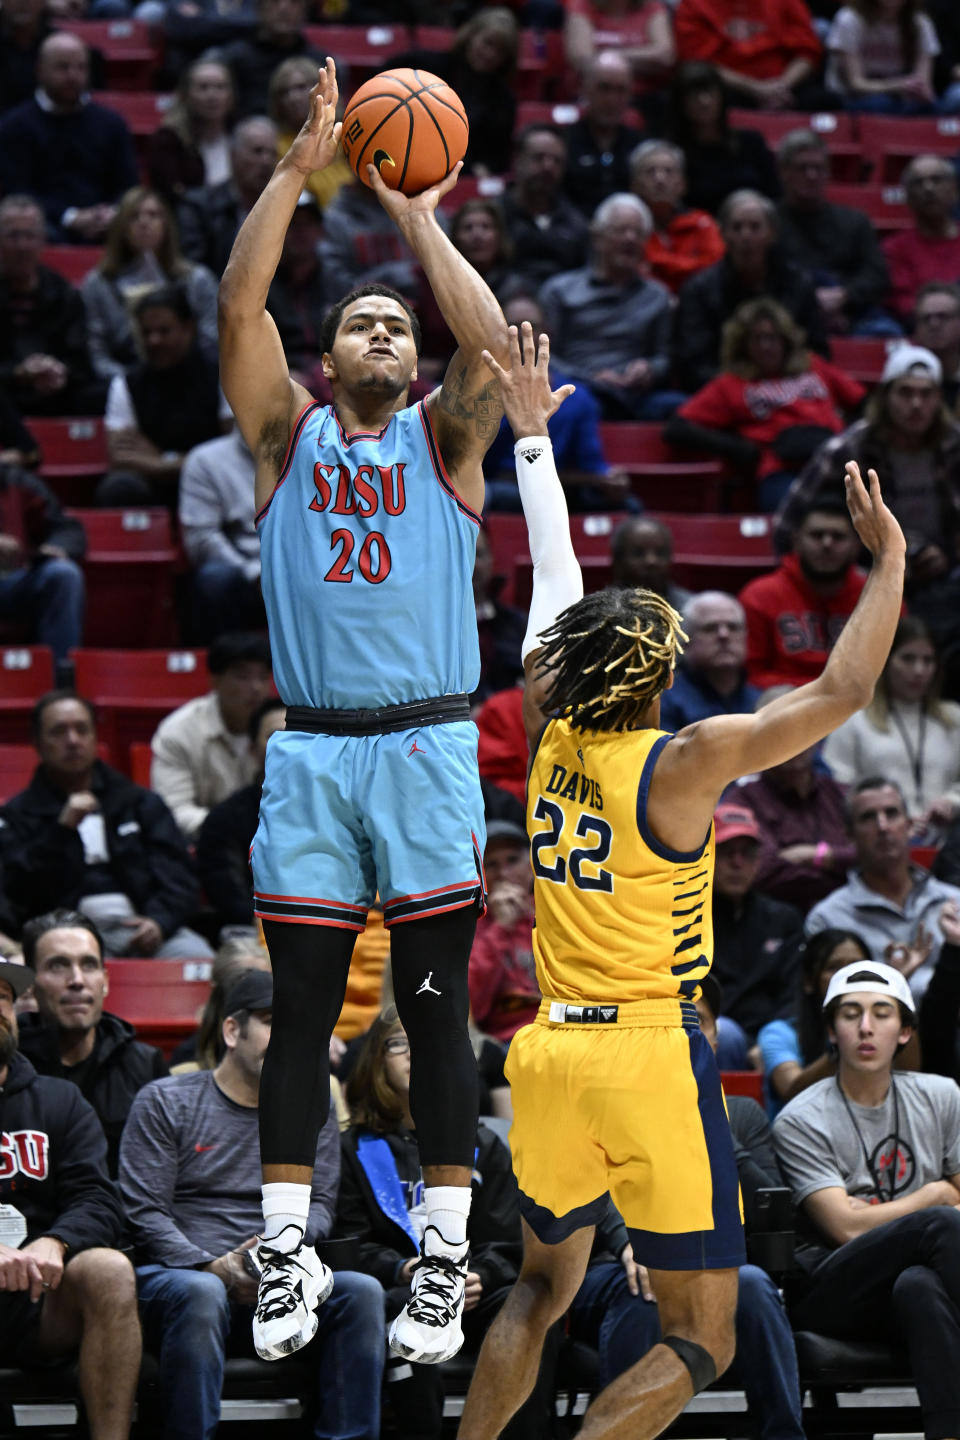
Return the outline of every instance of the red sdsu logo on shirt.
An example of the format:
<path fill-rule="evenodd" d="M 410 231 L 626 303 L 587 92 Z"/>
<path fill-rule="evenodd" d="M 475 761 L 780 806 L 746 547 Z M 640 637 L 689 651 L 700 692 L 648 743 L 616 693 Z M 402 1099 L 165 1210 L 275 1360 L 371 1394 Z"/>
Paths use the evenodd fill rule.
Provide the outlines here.
<path fill-rule="evenodd" d="M 811 370 L 799 375 L 747 383 L 744 389 L 744 402 L 753 417 L 760 421 L 767 420 L 775 411 L 804 400 L 815 401 L 830 401 L 830 393 L 821 377 Z"/>
<path fill-rule="evenodd" d="M 37 1181 L 47 1180 L 49 1173 L 49 1138 L 47 1133 L 34 1130 L 0 1132 L 0 1181 L 8 1180 L 18 1174 Z"/>

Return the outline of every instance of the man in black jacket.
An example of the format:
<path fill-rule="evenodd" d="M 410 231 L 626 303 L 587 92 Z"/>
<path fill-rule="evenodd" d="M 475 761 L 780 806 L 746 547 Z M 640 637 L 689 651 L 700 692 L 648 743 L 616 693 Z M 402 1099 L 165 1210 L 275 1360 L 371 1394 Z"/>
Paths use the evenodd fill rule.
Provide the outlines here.
<path fill-rule="evenodd" d="M 273 695 L 260 704 L 251 716 L 248 727 L 252 749 L 257 762 L 257 779 L 212 808 L 201 826 L 197 839 L 196 858 L 198 874 L 207 899 L 215 910 L 218 927 L 235 926 L 254 927 L 253 886 L 249 855 L 258 822 L 267 743 L 273 732 L 284 729 L 285 707 L 281 699 Z"/>
<path fill-rule="evenodd" d="M 136 1039 L 132 1025 L 103 1009 L 109 987 L 101 938 L 94 923 L 79 913 L 60 908 L 27 922 L 22 938 L 25 963 L 35 971 L 34 991 L 38 1012 L 20 1018 L 20 1048 L 40 1074 L 72 1080 L 96 1112 L 107 1137 L 109 1172 L 116 1178 L 120 1137 L 135 1094 L 143 1085 L 168 1073 L 161 1051 Z"/>
<path fill-rule="evenodd" d="M 44 214 L 39 202 L 27 194 L 8 193 L 0 203 L 0 380 L 22 413 L 34 415 L 78 415 L 102 413 L 106 387 L 94 374 L 87 342 L 86 313 L 80 292 L 58 273 L 39 262 L 45 242 Z"/>
<path fill-rule="evenodd" d="M 879 309 L 889 283 L 888 269 L 874 225 L 863 211 L 829 202 L 826 197 L 830 176 L 830 157 L 824 140 L 812 130 L 794 130 L 782 138 L 777 151 L 784 196 L 778 206 L 781 244 L 787 257 L 813 274 L 817 298 L 831 334 L 896 335 L 902 332 L 898 323 Z"/>
<path fill-rule="evenodd" d="M 61 1080 L 38 1076 L 29 1061 L 19 1053 L 15 1000 L 35 978 L 27 967 L 0 961 L 0 1217 L 0 1350 L 5 1364 L 27 1365 L 65 1356 L 79 1347 L 79 1381 L 92 1440 L 123 1440 L 129 1433 L 141 1351 L 134 1274 L 128 1259 L 115 1249 L 124 1223 L 119 1198 L 106 1172 L 104 1135 L 95 1115 L 75 1086 Z"/>
<path fill-rule="evenodd" d="M 718 372 L 723 326 L 742 302 L 764 296 L 777 300 L 805 332 L 811 348 L 824 356 L 828 353 L 827 332 L 811 274 L 783 256 L 778 240 L 778 215 L 773 202 L 752 190 L 737 190 L 725 200 L 718 217 L 727 252 L 722 260 L 693 276 L 681 287 L 674 323 L 674 358 L 677 380 L 683 390 L 697 391 Z"/>
<path fill-rule="evenodd" d="M 0 849 L 8 894 L 17 924 L 62 905 L 89 914 L 99 925 L 107 953 L 175 958 L 212 958 L 207 941 L 184 926 L 197 904 L 198 889 L 188 854 L 170 811 L 157 795 L 136 785 L 98 759 L 94 708 L 89 701 L 68 692 L 54 691 L 38 700 L 33 715 L 33 738 L 41 761 L 28 787 L 0 809 Z"/>

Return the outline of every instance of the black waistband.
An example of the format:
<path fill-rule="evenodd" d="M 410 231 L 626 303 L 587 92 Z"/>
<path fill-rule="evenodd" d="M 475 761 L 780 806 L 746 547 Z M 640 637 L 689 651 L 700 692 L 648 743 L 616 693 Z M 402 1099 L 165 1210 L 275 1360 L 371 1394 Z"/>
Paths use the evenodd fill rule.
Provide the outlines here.
<path fill-rule="evenodd" d="M 287 706 L 284 729 L 319 734 L 354 736 L 401 731 L 420 727 L 470 719 L 470 708 L 468 695 L 460 693 L 378 708 L 350 710 Z"/>

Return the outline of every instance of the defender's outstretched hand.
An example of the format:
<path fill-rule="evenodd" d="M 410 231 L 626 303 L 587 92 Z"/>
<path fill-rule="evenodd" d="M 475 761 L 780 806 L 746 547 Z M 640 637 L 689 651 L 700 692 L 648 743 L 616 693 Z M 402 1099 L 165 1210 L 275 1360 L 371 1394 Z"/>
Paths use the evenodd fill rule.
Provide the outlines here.
<path fill-rule="evenodd" d="M 547 435 L 547 420 L 576 388 L 571 384 L 562 385 L 556 392 L 551 390 L 549 376 L 549 337 L 542 332 L 535 349 L 532 327 L 528 320 L 522 323 L 522 348 L 516 325 L 509 327 L 509 369 L 504 368 L 487 350 L 482 350 L 482 358 L 500 384 L 503 405 L 516 439 Z"/>
<path fill-rule="evenodd" d="M 868 470 L 869 490 L 864 486 L 857 461 L 847 461 L 845 468 L 845 482 L 846 498 L 850 516 L 859 537 L 875 558 L 883 552 L 898 550 L 905 555 L 906 545 L 902 531 L 896 519 L 883 501 L 876 471 Z"/>
<path fill-rule="evenodd" d="M 338 87 L 334 60 L 328 57 L 323 68 L 319 70 L 317 82 L 311 92 L 307 118 L 284 158 L 305 176 L 326 168 L 334 158 L 340 141 L 341 123 L 337 121 Z"/>
<path fill-rule="evenodd" d="M 414 196 L 408 196 L 387 186 L 375 166 L 367 164 L 367 172 L 371 185 L 382 205 L 394 222 L 398 224 L 407 218 L 418 215 L 434 213 L 440 201 L 453 189 L 459 178 L 463 164 L 461 160 L 440 183 Z"/>

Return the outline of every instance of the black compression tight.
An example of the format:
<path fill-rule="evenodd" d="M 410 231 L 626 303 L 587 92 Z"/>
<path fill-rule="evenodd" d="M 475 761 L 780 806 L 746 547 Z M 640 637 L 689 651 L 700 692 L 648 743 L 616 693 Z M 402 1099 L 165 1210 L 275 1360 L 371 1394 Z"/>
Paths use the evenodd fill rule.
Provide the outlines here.
<path fill-rule="evenodd" d="M 264 1165 L 296 1165 L 314 1168 L 318 1134 L 329 1113 L 329 1041 L 341 1010 L 356 933 L 347 929 L 263 920 L 263 928 L 273 970 L 273 1002 L 271 1036 L 262 1071 L 259 1102 L 261 1160 Z"/>
<path fill-rule="evenodd" d="M 467 982 L 468 963 L 478 914 L 473 904 L 441 915 L 399 923 L 391 928 L 392 975 L 396 1005 L 411 1047 L 410 1105 L 417 1132 L 421 1165 L 465 1166 L 472 1170 L 474 1164 L 478 1103 L 478 1082 L 476 1061 L 468 1033 L 469 992 Z"/>

